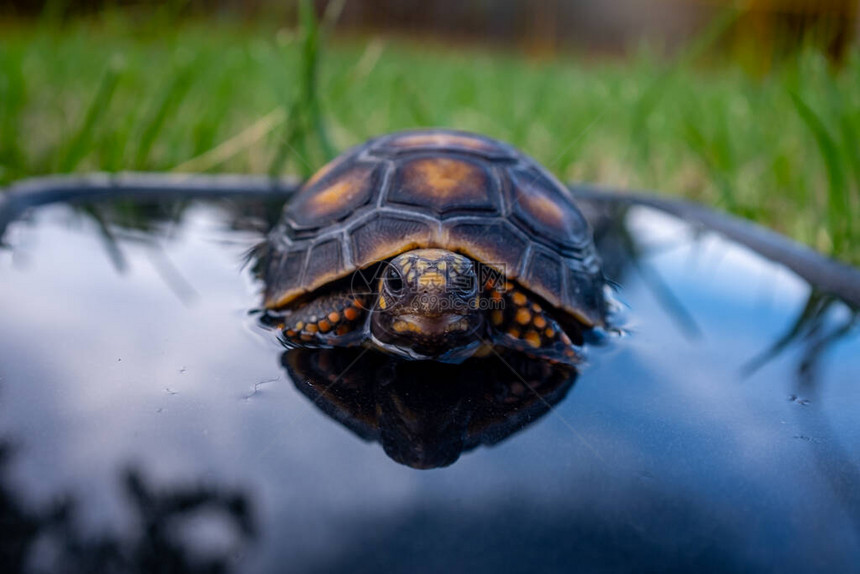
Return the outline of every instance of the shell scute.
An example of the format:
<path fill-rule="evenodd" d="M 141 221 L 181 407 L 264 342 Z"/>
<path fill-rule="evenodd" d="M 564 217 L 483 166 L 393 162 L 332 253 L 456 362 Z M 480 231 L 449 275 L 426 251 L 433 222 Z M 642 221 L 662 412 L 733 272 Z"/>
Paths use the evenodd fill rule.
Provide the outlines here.
<path fill-rule="evenodd" d="M 563 274 L 564 266 L 558 254 L 542 249 L 534 249 L 528 262 L 525 274 L 529 279 L 531 290 L 546 299 L 551 300 L 564 291 L 563 284 Z"/>
<path fill-rule="evenodd" d="M 350 230 L 350 236 L 353 260 L 357 268 L 394 256 L 409 249 L 421 246 L 428 246 L 433 243 L 435 232 L 434 227 L 427 221 L 418 220 L 393 213 L 379 212 L 363 221 Z"/>
<path fill-rule="evenodd" d="M 528 240 L 512 225 L 502 219 L 486 221 L 474 219 L 462 222 L 452 223 L 446 227 L 444 244 L 447 249 L 461 252 L 505 274 L 506 277 L 513 278 L 520 276 L 524 257 L 528 246 Z"/>
<path fill-rule="evenodd" d="M 510 170 L 512 184 L 510 190 L 510 216 L 526 229 L 530 231 L 537 240 L 554 248 L 576 249 L 591 241 L 590 229 L 585 219 L 573 205 L 560 184 L 552 180 L 533 167 L 517 167 Z"/>
<path fill-rule="evenodd" d="M 398 167 L 394 182 L 387 196 L 387 202 L 396 205 L 412 206 L 440 216 L 461 212 L 476 212 L 499 213 L 501 203 L 493 174 L 487 166 L 473 160 L 455 156 L 421 156 L 404 161 Z"/>
<path fill-rule="evenodd" d="M 266 260 L 267 264 L 263 270 L 263 275 L 266 279 L 265 306 L 269 308 L 279 307 L 289 301 L 295 294 L 303 291 L 302 284 L 303 273 L 307 256 L 307 250 L 270 250 L 270 254 Z"/>
<path fill-rule="evenodd" d="M 284 216 L 290 224 L 290 228 L 297 231 L 318 229 L 344 219 L 363 206 L 370 204 L 375 197 L 382 177 L 382 166 L 368 163 L 351 163 L 347 162 L 309 185 L 304 186 L 286 206 Z"/>
<path fill-rule="evenodd" d="M 413 131 L 396 134 L 380 139 L 371 149 L 376 153 L 389 156 L 395 156 L 414 153 L 429 152 L 449 152 L 471 154 L 488 159 L 499 160 L 516 160 L 517 152 L 509 146 L 501 142 L 471 133 L 452 130 L 437 129 Z"/>

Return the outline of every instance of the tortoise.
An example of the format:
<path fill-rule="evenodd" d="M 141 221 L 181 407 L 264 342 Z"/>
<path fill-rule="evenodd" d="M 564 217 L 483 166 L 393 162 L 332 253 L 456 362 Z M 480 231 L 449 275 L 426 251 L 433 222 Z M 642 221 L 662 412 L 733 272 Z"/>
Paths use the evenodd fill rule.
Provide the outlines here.
<path fill-rule="evenodd" d="M 286 203 L 280 220 L 261 244 L 254 248 L 255 270 L 263 281 L 267 324 L 277 326 L 284 346 L 319 348 L 369 346 L 406 358 L 456 363 L 500 349 L 517 351 L 552 361 L 570 364 L 580 363 L 585 337 L 606 325 L 607 310 L 606 283 L 588 224 L 565 187 L 536 162 L 504 142 L 462 131 L 435 129 L 400 132 L 373 139 L 343 154 L 319 170 Z"/>

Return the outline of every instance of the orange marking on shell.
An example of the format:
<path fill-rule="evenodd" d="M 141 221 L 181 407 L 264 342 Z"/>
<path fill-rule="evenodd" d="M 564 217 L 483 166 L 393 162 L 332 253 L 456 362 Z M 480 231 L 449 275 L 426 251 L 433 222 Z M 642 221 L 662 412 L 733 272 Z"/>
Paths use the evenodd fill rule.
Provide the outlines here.
<path fill-rule="evenodd" d="M 339 323 L 341 318 L 339 313 L 337 312 L 330 312 L 328 316 L 329 321 L 330 321 L 334 324 Z"/>
<path fill-rule="evenodd" d="M 301 330 L 303 329 L 305 324 L 303 321 L 299 321 L 299 322 L 295 324 L 294 328 L 297 330 Z"/>
<path fill-rule="evenodd" d="M 340 209 L 345 205 L 350 203 L 358 194 L 362 192 L 365 177 L 347 177 L 334 183 L 327 188 L 318 192 L 308 199 L 307 206 L 307 210 L 316 217 L 328 214 Z"/>
<path fill-rule="evenodd" d="M 536 303 L 533 303 L 531 306 L 533 311 L 536 313 L 541 313 L 542 311 L 542 309 L 540 305 Z"/>
<path fill-rule="evenodd" d="M 493 310 L 490 315 L 491 321 L 493 325 L 497 326 L 501 325 L 504 319 L 503 311 L 499 310 Z"/>
<path fill-rule="evenodd" d="M 285 332 L 286 336 L 292 338 L 296 336 L 296 331 L 295 331 L 291 329 Z"/>
<path fill-rule="evenodd" d="M 523 188 L 518 198 L 518 202 L 522 208 L 530 213 L 539 221 L 553 228 L 561 230 L 566 228 L 565 212 L 559 204 L 551 198 L 537 190 L 527 188 Z"/>
<path fill-rule="evenodd" d="M 521 334 L 519 330 L 520 329 L 515 328 L 511 328 L 508 332 L 508 335 L 514 338 L 519 339 Z"/>
<path fill-rule="evenodd" d="M 554 330 L 551 328 L 547 328 L 545 332 L 546 337 L 550 339 L 554 338 L 556 334 Z"/>
<path fill-rule="evenodd" d="M 517 292 L 512 295 L 512 299 L 515 304 L 519 306 L 522 306 L 526 304 L 527 300 L 526 296 L 522 292 Z"/>
<path fill-rule="evenodd" d="M 301 340 L 305 342 L 309 342 L 313 340 L 313 336 L 309 334 L 305 333 L 303 333 L 300 338 L 301 338 Z"/>
<path fill-rule="evenodd" d="M 532 320 L 532 316 L 528 309 L 522 308 L 519 308 L 514 319 L 520 324 L 524 326 L 529 324 Z"/>
<path fill-rule="evenodd" d="M 320 332 L 325 333 L 331 330 L 331 324 L 328 320 L 325 319 L 321 320 L 317 323 Z"/>
<path fill-rule="evenodd" d="M 414 193 L 425 194 L 431 194 L 435 197 L 447 197 L 451 195 L 458 195 L 465 192 L 485 194 L 483 173 L 476 166 L 460 160 L 443 158 L 432 158 L 424 160 L 418 160 L 410 164 L 406 169 L 408 178 L 419 185 Z"/>
<path fill-rule="evenodd" d="M 336 158 L 325 165 L 321 168 L 306 182 L 305 186 L 309 186 L 321 180 L 326 175 L 331 172 L 333 167 L 338 164 L 341 160 L 341 158 Z"/>
<path fill-rule="evenodd" d="M 318 332 L 318 328 L 316 324 L 309 324 L 305 327 L 304 332 L 314 334 Z"/>
<path fill-rule="evenodd" d="M 347 325 L 342 325 L 338 327 L 336 331 L 336 335 L 341 336 L 345 335 L 350 332 L 350 327 Z"/>
<path fill-rule="evenodd" d="M 536 316 L 534 320 L 534 324 L 538 329 L 542 329 L 546 327 L 547 323 L 544 317 L 540 316 Z"/>

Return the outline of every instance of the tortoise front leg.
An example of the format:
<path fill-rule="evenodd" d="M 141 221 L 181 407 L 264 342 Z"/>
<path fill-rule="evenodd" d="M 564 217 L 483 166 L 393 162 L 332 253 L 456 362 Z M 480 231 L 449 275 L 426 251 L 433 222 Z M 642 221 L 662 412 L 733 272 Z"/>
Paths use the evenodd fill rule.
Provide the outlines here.
<path fill-rule="evenodd" d="M 494 344 L 506 349 L 513 349 L 524 353 L 529 356 L 570 365 L 576 365 L 582 362 L 583 357 L 580 350 L 559 322 L 555 319 L 537 302 L 526 292 L 508 281 L 505 290 L 490 290 L 489 320 L 491 340 Z M 580 333 L 576 333 L 577 340 L 582 337 Z"/>
<path fill-rule="evenodd" d="M 282 333 L 281 340 L 288 347 L 340 347 L 360 345 L 366 337 L 365 324 L 369 297 L 352 295 L 347 293 L 332 293 L 311 299 L 295 309 L 281 317 L 278 326 Z"/>

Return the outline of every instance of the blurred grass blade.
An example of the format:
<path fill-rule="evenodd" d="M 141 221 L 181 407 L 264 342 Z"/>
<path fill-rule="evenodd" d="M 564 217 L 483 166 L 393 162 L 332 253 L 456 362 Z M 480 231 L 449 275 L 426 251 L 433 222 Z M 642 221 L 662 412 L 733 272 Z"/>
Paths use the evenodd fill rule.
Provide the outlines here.
<path fill-rule="evenodd" d="M 307 178 L 316 168 L 334 157 L 335 151 L 328 136 L 320 104 L 318 91 L 321 39 L 326 27 L 332 26 L 342 10 L 344 4 L 343 0 L 335 0 L 329 4 L 324 15 L 323 26 L 317 21 L 312 0 L 301 0 L 299 4 L 299 18 L 301 26 L 301 47 L 298 91 L 292 103 L 287 106 L 287 122 L 274 158 L 268 171 L 273 178 L 279 176 L 285 167 L 290 156 L 297 156 L 299 172 Z M 310 157 L 310 140 L 313 135 L 319 148 L 321 158 Z"/>
<path fill-rule="evenodd" d="M 192 84 L 194 66 L 184 66 L 175 72 L 165 86 L 148 120 L 144 122 L 144 127 L 140 137 L 133 165 L 138 170 L 145 168 L 151 152 L 153 145 L 169 117 L 174 114 L 187 94 Z"/>
<path fill-rule="evenodd" d="M 57 168 L 58 172 L 63 173 L 72 171 L 91 149 L 92 136 L 97 126 L 104 116 L 114 95 L 121 73 L 122 66 L 118 61 L 114 61 L 108 67 L 103 74 L 95 95 L 85 115 L 83 123 L 76 134 L 69 142 Z"/>
<path fill-rule="evenodd" d="M 174 167 L 169 171 L 178 172 L 205 172 L 228 160 L 259 141 L 284 121 L 285 114 L 282 108 L 278 107 L 235 136 L 219 144 L 215 147 Z"/>
<path fill-rule="evenodd" d="M 394 78 L 393 86 L 395 89 L 395 97 L 403 102 L 411 117 L 414 123 L 419 126 L 429 126 L 434 124 L 431 117 L 428 107 L 420 92 L 411 85 L 407 79 L 406 74 L 399 74 Z"/>
<path fill-rule="evenodd" d="M 790 96 L 800 117 L 812 133 L 825 164 L 828 180 L 828 222 L 832 238 L 834 253 L 840 253 L 847 247 L 846 243 L 852 235 L 852 223 L 851 204 L 847 181 L 842 159 L 839 153 L 838 145 L 823 122 L 818 116 L 797 93 L 791 91 Z"/>
<path fill-rule="evenodd" d="M 302 108 L 307 118 L 324 156 L 323 163 L 332 157 L 334 153 L 326 132 L 321 113 L 318 90 L 321 39 L 323 31 L 317 20 L 312 0 L 301 0 L 299 7 L 301 21 L 304 35 L 302 45 L 301 63 L 302 67 L 302 78 L 300 98 L 303 102 Z"/>
<path fill-rule="evenodd" d="M 675 76 L 710 49 L 726 34 L 742 15 L 743 11 L 734 7 L 730 7 L 723 10 L 711 22 L 675 59 L 668 69 L 651 83 L 637 103 L 633 112 L 633 119 L 631 133 L 631 138 L 634 143 L 641 161 L 646 162 L 650 156 L 650 140 L 647 122 L 652 112 L 671 84 Z"/>
<path fill-rule="evenodd" d="M 27 80 L 22 68 L 23 62 L 0 51 L 0 183 L 13 179 L 19 174 L 27 173 L 27 157 L 22 147 L 20 121 L 27 99 Z"/>
<path fill-rule="evenodd" d="M 39 15 L 39 23 L 42 28 L 56 28 L 60 26 L 71 4 L 71 0 L 47 0 Z"/>

